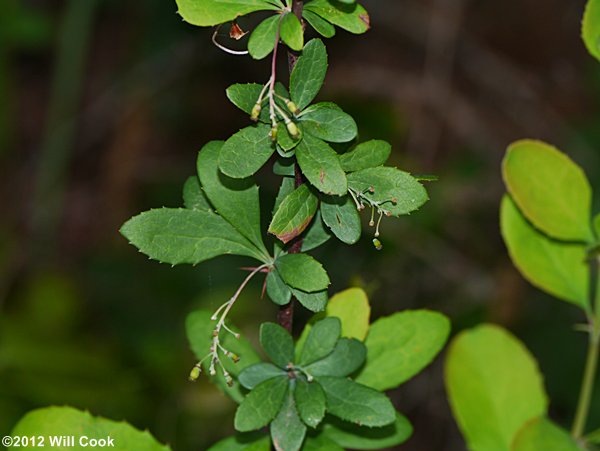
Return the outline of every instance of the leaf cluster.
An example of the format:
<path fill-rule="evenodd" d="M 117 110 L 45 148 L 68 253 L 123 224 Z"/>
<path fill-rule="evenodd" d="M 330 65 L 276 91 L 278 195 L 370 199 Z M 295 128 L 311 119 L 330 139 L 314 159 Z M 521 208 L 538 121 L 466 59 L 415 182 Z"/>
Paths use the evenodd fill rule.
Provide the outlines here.
<path fill-rule="evenodd" d="M 400 386 L 427 366 L 442 348 L 449 334 L 449 322 L 443 315 L 426 310 L 406 311 L 369 323 L 370 308 L 365 293 L 359 289 L 350 289 L 333 296 L 324 311 L 311 319 L 296 344 L 284 329 L 273 323 L 262 324 L 259 341 L 270 362 L 259 361 L 256 351 L 243 339 L 236 350 L 241 360 L 235 364 L 230 362 L 228 368 L 236 380 L 231 387 L 227 386 L 220 375 L 214 377 L 215 383 L 239 404 L 234 425 L 241 434 L 218 443 L 210 451 L 233 449 L 234 444 L 246 443 L 248 447 L 265 443 L 263 434 L 248 433 L 269 425 L 272 440 L 278 450 L 311 449 L 320 442 L 331 443 L 332 449 L 380 449 L 402 443 L 412 434 L 412 428 L 407 419 L 395 410 L 382 391 Z M 209 313 L 201 310 L 189 315 L 187 325 L 188 338 L 198 359 L 206 353 L 207 339 L 212 327 Z"/>

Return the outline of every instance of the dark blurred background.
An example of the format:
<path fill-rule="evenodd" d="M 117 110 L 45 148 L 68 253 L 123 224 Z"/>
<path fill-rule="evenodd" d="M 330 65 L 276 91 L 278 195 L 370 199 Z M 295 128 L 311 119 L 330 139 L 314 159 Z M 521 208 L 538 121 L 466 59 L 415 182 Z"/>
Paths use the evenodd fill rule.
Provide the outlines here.
<path fill-rule="evenodd" d="M 72 405 L 115 419 L 126 419 L 180 450 L 202 450 L 231 431 L 235 405 L 203 380 L 193 385 L 186 380 L 194 360 L 184 335 L 184 316 L 197 307 L 213 309 L 229 297 L 244 275 L 238 269 L 245 261 L 225 257 L 195 267 L 171 267 L 146 260 L 117 233 L 125 219 L 150 207 L 181 206 L 180 190 L 185 178 L 194 173 L 197 151 L 208 140 L 226 138 L 248 122 L 248 118 L 227 101 L 224 89 L 234 82 L 267 81 L 268 63 L 225 54 L 211 44 L 211 30 L 190 27 L 176 15 L 175 0 L 1 0 L 0 5 L 0 383 L 0 435 L 5 435 L 27 409 L 50 405 Z M 600 112 L 600 67 L 586 52 L 579 36 L 584 1 L 365 0 L 373 29 L 359 37 L 342 32 L 327 42 L 331 67 L 320 99 L 334 100 L 356 117 L 362 139 L 381 138 L 393 142 L 392 164 L 415 173 L 437 174 L 440 181 L 429 185 L 431 200 L 421 211 L 397 221 L 384 220 L 382 230 L 383 252 L 375 251 L 368 236 L 351 248 L 332 241 L 316 253 L 333 276 L 332 293 L 353 285 L 365 287 L 371 298 L 374 317 L 409 308 L 437 309 L 451 316 L 454 332 L 486 320 L 504 324 L 520 337 L 539 360 L 552 401 L 551 416 L 564 426 L 570 424 L 581 377 L 586 337 L 572 328 L 581 319 L 576 309 L 530 287 L 511 265 L 498 231 L 498 204 L 503 191 L 499 167 L 507 143 L 522 137 L 543 138 L 561 147 L 585 167 L 595 187 L 599 186 Z M 391 394 L 398 408 L 412 420 L 416 434 L 400 449 L 419 451 L 457 451 L 465 448 L 448 408 L 442 380 L 443 355 L 426 371 Z M 275 308 L 259 299 L 260 283 L 252 283 L 232 315 L 254 341 L 259 322 L 275 318 Z M 268 211 L 277 188 L 272 176 L 261 174 L 263 205 Z M 597 389 L 591 425 L 600 423 L 600 393 Z M 242 29 L 252 28 L 255 20 L 241 19 Z"/>

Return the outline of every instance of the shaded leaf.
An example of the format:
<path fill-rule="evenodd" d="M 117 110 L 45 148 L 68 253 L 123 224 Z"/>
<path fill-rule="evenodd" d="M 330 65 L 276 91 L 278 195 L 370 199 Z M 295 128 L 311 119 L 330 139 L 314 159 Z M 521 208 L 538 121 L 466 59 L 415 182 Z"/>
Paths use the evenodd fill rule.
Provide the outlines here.
<path fill-rule="evenodd" d="M 391 145 L 385 141 L 379 140 L 372 140 L 357 145 L 355 148 L 348 152 L 340 155 L 340 163 L 345 172 L 351 172 L 383 165 L 387 160 L 391 152 Z"/>
<path fill-rule="evenodd" d="M 268 160 L 275 150 L 269 134 L 271 127 L 265 124 L 258 124 L 260 125 L 245 128 L 239 131 L 226 141 L 221 151 L 219 158 L 219 167 L 222 172 L 227 175 L 234 178 L 245 178 L 250 176 L 257 172 Z"/>
<path fill-rule="evenodd" d="M 554 241 L 536 230 L 523 216 L 509 196 L 504 196 L 501 206 L 500 218 L 502 234 L 512 260 L 524 277 L 537 287 L 561 299 L 579 306 L 585 310 L 589 310 L 589 303 L 587 289 L 589 278 L 589 272 L 585 261 L 586 257 L 586 250 L 584 245 Z"/>
<path fill-rule="evenodd" d="M 278 10 L 279 8 L 266 0 L 229 0 L 225 2 L 218 0 L 176 0 L 177 2 L 179 15 L 187 22 L 193 25 L 202 26 L 212 26 L 231 21 L 237 17 L 245 15 L 252 12 L 264 10 Z"/>
<path fill-rule="evenodd" d="M 298 289 L 291 288 L 292 294 L 304 307 L 313 312 L 319 312 L 324 310 L 327 304 L 328 299 L 328 295 L 327 290 L 312 292 L 309 293 Z"/>
<path fill-rule="evenodd" d="M 270 437 L 261 432 L 250 432 L 239 434 L 223 439 L 211 447 L 210 447 L 208 451 L 270 451 L 271 445 Z"/>
<path fill-rule="evenodd" d="M 381 208 L 388 211 L 395 216 L 405 215 L 417 209 L 421 206 L 428 200 L 428 195 L 424 187 L 419 183 L 417 179 L 406 172 L 390 167 L 377 167 L 365 169 L 348 174 L 348 186 L 356 192 L 363 193 L 368 198 L 374 201 L 381 203 Z M 369 192 L 371 186 L 374 190 L 374 193 Z"/>
<path fill-rule="evenodd" d="M 196 264 L 220 255 L 233 254 L 253 257 L 261 261 L 265 258 L 252 244 L 221 217 L 214 213 L 206 211 L 161 208 L 148 211 L 140 214 L 132 218 L 121 227 L 120 232 L 126 238 L 143 253 L 153 259 L 174 265 L 186 263 L 191 264 Z"/>
<path fill-rule="evenodd" d="M 313 39 L 306 44 L 290 76 L 290 96 L 299 109 L 303 109 L 310 104 L 319 92 L 324 81 L 327 70 L 327 55 L 325 46 L 321 40 L 317 39 Z"/>
<path fill-rule="evenodd" d="M 359 341 L 354 339 L 341 338 L 337 342 L 333 351 L 324 358 L 306 366 L 307 372 L 313 376 L 329 376 L 344 377 L 353 373 L 364 363 L 367 351 L 365 346 Z"/>
<path fill-rule="evenodd" d="M 316 212 L 318 204 L 318 200 L 305 183 L 286 196 L 281 203 L 275 214 L 269 227 L 269 232 L 279 238 L 283 243 L 287 243 L 302 233 L 308 226 L 312 220 Z"/>
<path fill-rule="evenodd" d="M 364 367 L 356 378 L 357 382 L 367 385 L 379 390 L 385 390 L 397 387 L 417 374 L 430 363 L 441 350 L 446 342 L 450 331 L 450 324 L 447 318 L 442 314 L 426 310 L 417 310 L 400 312 L 380 319 L 371 324 L 365 344 L 367 348 L 367 361 Z"/>
<path fill-rule="evenodd" d="M 239 383 L 244 387 L 251 390 L 261 383 L 274 377 L 282 376 L 286 376 L 287 374 L 284 370 L 270 363 L 264 362 L 260 362 L 247 367 L 239 373 L 238 379 Z"/>
<path fill-rule="evenodd" d="M 169 447 L 160 443 L 147 431 L 141 431 L 125 422 L 118 422 L 99 417 L 94 417 L 88 412 L 81 411 L 71 407 L 48 407 L 31 411 L 21 418 L 11 432 L 12 436 L 28 437 L 71 436 L 79 437 L 86 436 L 90 439 L 105 439 L 109 436 L 114 442 L 115 446 L 121 449 L 133 449 L 141 451 L 169 451 Z M 71 449 L 87 449 L 83 446 L 76 446 Z M 44 445 L 51 447 L 47 440 Z M 60 447 L 65 450 L 68 447 Z"/>
<path fill-rule="evenodd" d="M 329 240 L 332 236 L 330 232 L 326 228 L 319 210 L 318 210 L 312 222 L 305 232 L 302 238 L 302 245 L 301 252 L 307 252 L 320 246 Z"/>
<path fill-rule="evenodd" d="M 337 238 L 341 241 L 347 244 L 354 244 L 360 239 L 361 233 L 361 225 L 360 216 L 353 200 L 348 195 L 340 198 L 330 197 L 322 199 L 321 206 L 321 212 L 323 220 Z"/>
<path fill-rule="evenodd" d="M 198 175 L 206 194 L 218 213 L 236 228 L 238 232 L 250 240 L 265 256 L 269 255 L 262 239 L 260 213 L 259 189 L 251 179 L 242 180 L 230 178 L 219 171 L 218 166 L 219 156 L 224 144 L 222 141 L 214 141 L 205 145 L 198 154 L 197 163 Z"/>
<path fill-rule="evenodd" d="M 329 278 L 325 270 L 319 262 L 312 257 L 306 254 L 286 254 L 278 258 L 275 262 L 275 266 L 284 282 L 290 287 L 310 293 L 326 289 L 330 283 Z"/>
<path fill-rule="evenodd" d="M 344 449 L 338 445 L 333 441 L 323 435 L 324 434 L 320 434 L 316 436 L 307 436 L 304 444 L 303 451 L 344 451 Z"/>
<path fill-rule="evenodd" d="M 335 34 L 335 27 L 331 24 L 316 14 L 309 10 L 303 8 L 303 16 L 306 20 L 318 33 L 327 38 L 332 38 Z"/>
<path fill-rule="evenodd" d="M 267 322 L 262 324 L 260 328 L 260 342 L 262 347 L 269 358 L 279 367 L 285 369 L 288 365 L 290 363 L 294 361 L 294 344 L 291 336 L 284 328 L 274 323 Z"/>
<path fill-rule="evenodd" d="M 281 38 L 285 44 L 293 50 L 297 51 L 301 51 L 304 45 L 304 32 L 301 24 L 295 14 L 290 12 L 290 13 L 285 14 L 281 20 L 281 26 L 280 28 Z"/>
<path fill-rule="evenodd" d="M 356 123 L 352 117 L 343 111 L 334 103 L 325 102 L 312 105 L 305 109 L 298 117 L 302 125 L 305 132 L 310 134 L 325 141 L 339 143 L 347 142 L 352 140 L 356 137 L 358 132 Z"/>
<path fill-rule="evenodd" d="M 264 58 L 272 52 L 275 46 L 277 36 L 277 32 L 280 22 L 281 16 L 277 15 L 274 15 L 262 21 L 253 31 L 250 36 L 248 43 L 248 50 L 250 55 L 255 59 L 259 60 Z M 258 97 L 258 95 L 254 99 L 255 103 Z"/>
<path fill-rule="evenodd" d="M 197 176 L 190 176 L 185 182 L 183 190 L 183 199 L 185 208 L 194 210 L 209 211 L 213 209 L 203 191 Z"/>
<path fill-rule="evenodd" d="M 289 288 L 283 281 L 279 275 L 276 270 L 271 270 L 267 276 L 266 283 L 266 287 L 267 293 L 273 302 L 278 305 L 286 305 L 290 302 L 292 294 Z"/>
<path fill-rule="evenodd" d="M 298 163 L 304 175 L 312 185 L 325 194 L 336 195 L 340 196 L 346 194 L 348 189 L 348 183 L 344 172 L 341 167 L 337 153 L 325 142 L 310 135 L 306 134 L 296 149 L 296 155 Z"/>
<path fill-rule="evenodd" d="M 289 390 L 287 396 L 279 413 L 270 426 L 272 441 L 274 446 L 277 451 L 297 451 L 301 448 L 306 432 L 306 427 L 298 415 L 295 404 L 293 392 Z"/>
<path fill-rule="evenodd" d="M 527 421 L 546 414 L 548 402 L 537 363 L 521 342 L 502 328 L 492 325 L 482 325 L 473 329 L 462 332 L 453 340 L 447 355 L 445 367 L 445 380 L 450 403 L 455 417 L 470 449 L 481 450 L 509 450 L 515 436 Z"/>
<path fill-rule="evenodd" d="M 327 412 L 344 420 L 364 426 L 373 427 L 380 427 L 393 423 L 396 418 L 396 414 L 393 405 L 385 395 L 373 389 L 357 383 L 345 378 L 324 376 L 318 378 L 318 382 L 325 392 L 327 401 Z"/>
<path fill-rule="evenodd" d="M 246 432 L 259 429 L 267 425 L 275 418 L 281 407 L 288 391 L 289 380 L 287 376 L 283 376 L 269 379 L 255 387 L 244 399 L 236 411 L 234 423 L 235 429 L 240 432 Z"/>
<path fill-rule="evenodd" d="M 366 10 L 360 5 L 356 3 L 350 4 L 346 4 L 342 2 L 334 0 L 312 0 L 305 5 L 306 9 L 318 15 L 329 22 L 345 30 L 355 34 L 360 34 L 366 32 L 370 27 L 370 19 Z"/>
<path fill-rule="evenodd" d="M 369 329 L 370 315 L 370 308 L 368 299 L 366 293 L 361 288 L 351 288 L 336 294 L 329 300 L 325 311 L 314 316 L 306 325 L 296 345 L 296 354 L 298 358 L 303 347 L 311 331 L 314 324 L 326 317 L 335 317 L 341 320 L 341 335 L 348 338 L 356 338 L 363 342 Z"/>
<path fill-rule="evenodd" d="M 510 145 L 503 162 L 503 174 L 507 189 L 523 214 L 534 226 L 554 238 L 564 240 L 593 241 L 594 237 L 590 227 L 591 219 L 591 188 L 583 170 L 568 157 L 557 149 L 541 141 L 521 140 Z"/>
<path fill-rule="evenodd" d="M 326 405 L 326 400 L 324 392 L 317 382 L 309 382 L 303 378 L 297 378 L 294 394 L 297 408 L 299 415 L 303 422 L 312 428 L 316 428 L 320 423 L 325 415 Z"/>
<path fill-rule="evenodd" d="M 333 351 L 341 333 L 341 323 L 339 319 L 334 317 L 329 317 L 316 322 L 310 331 L 301 349 L 298 364 L 302 365 L 306 365 L 321 359 L 325 357 Z"/>
<path fill-rule="evenodd" d="M 413 428 L 407 418 L 397 412 L 395 422 L 386 426 L 375 428 L 360 426 L 340 420 L 334 417 L 328 418 L 323 428 L 323 435 L 331 439 L 343 447 L 360 450 L 391 448 L 405 442 L 412 434 Z"/>

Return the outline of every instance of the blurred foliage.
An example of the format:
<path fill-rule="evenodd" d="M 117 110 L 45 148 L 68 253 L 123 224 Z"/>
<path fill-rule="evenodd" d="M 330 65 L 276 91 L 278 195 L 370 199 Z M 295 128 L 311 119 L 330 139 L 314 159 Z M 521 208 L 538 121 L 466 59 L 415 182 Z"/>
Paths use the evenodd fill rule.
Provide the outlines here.
<path fill-rule="evenodd" d="M 219 52 L 210 42 L 210 32 L 184 25 L 170 1 L 99 1 L 93 19 L 75 114 L 75 132 L 63 178 L 65 190 L 52 240 L 55 250 L 40 260 L 32 242 L 32 192 L 40 177 L 39 159 L 58 48 L 59 29 L 68 1 L 4 0 L 0 5 L 0 193 L 3 207 L 0 223 L 0 434 L 8 432 L 25 411 L 50 404 L 69 404 L 115 420 L 126 418 L 137 428 L 149 428 L 157 438 L 179 450 L 203 449 L 232 432 L 234 405 L 209 384 L 186 382 L 194 358 L 184 338 L 184 316 L 196 308 L 214 309 L 229 297 L 242 279 L 245 260 L 217 260 L 196 268 L 172 268 L 148 261 L 128 246 L 116 230 L 134 212 L 160 205 L 179 207 L 181 185 L 194 168 L 197 150 L 208 140 L 225 138 L 248 122 L 225 98 L 225 88 L 235 82 L 264 82 L 268 63 L 255 63 Z M 600 70 L 581 44 L 579 30 L 584 1 L 549 0 L 541 13 L 538 0 L 511 2 L 422 1 L 366 2 L 374 28 L 361 39 L 341 32 L 329 42 L 330 70 L 322 98 L 331 98 L 358 120 L 360 139 L 382 138 L 393 142 L 392 164 L 439 176 L 439 181 L 428 184 L 431 200 L 422 211 L 402 220 L 382 222 L 382 252 L 373 249 L 367 226 L 360 242 L 351 248 L 329 243 L 314 256 L 330 268 L 333 293 L 350 285 L 361 286 L 370 294 L 373 320 L 405 308 L 435 308 L 451 316 L 454 334 L 485 319 L 511 328 L 538 360 L 550 400 L 550 416 L 563 426 L 571 423 L 584 359 L 586 337 L 569 326 L 583 319 L 575 308 L 555 300 L 526 284 L 510 263 L 498 229 L 498 212 L 501 195 L 500 162 L 509 141 L 528 136 L 556 143 L 585 168 L 594 189 L 600 189 Z M 391 397 L 415 426 L 415 434 L 402 449 L 451 451 L 465 449 L 447 404 L 439 361 Z M 258 322 L 273 319 L 276 310 L 260 298 L 261 282 L 253 282 L 236 307 L 233 319 L 256 344 Z M 595 391 L 590 425 L 600 425 L 600 390 Z M 265 172 L 264 202 L 273 202 L 277 188 Z M 253 23 L 243 18 L 240 27 L 251 30 Z M 307 318 L 298 315 L 297 332 Z"/>

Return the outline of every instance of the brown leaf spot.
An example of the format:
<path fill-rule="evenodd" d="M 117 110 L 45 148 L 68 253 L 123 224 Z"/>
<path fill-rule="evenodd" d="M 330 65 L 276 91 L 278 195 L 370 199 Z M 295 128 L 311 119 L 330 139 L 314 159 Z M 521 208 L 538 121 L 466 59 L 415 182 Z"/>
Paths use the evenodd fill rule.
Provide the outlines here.
<path fill-rule="evenodd" d="M 370 18 L 368 14 L 366 13 L 362 14 L 360 14 L 359 17 L 367 26 L 367 29 L 370 29 Z"/>
<path fill-rule="evenodd" d="M 321 184 L 323 184 L 324 183 L 325 173 L 323 169 L 320 170 L 319 179 Z"/>

